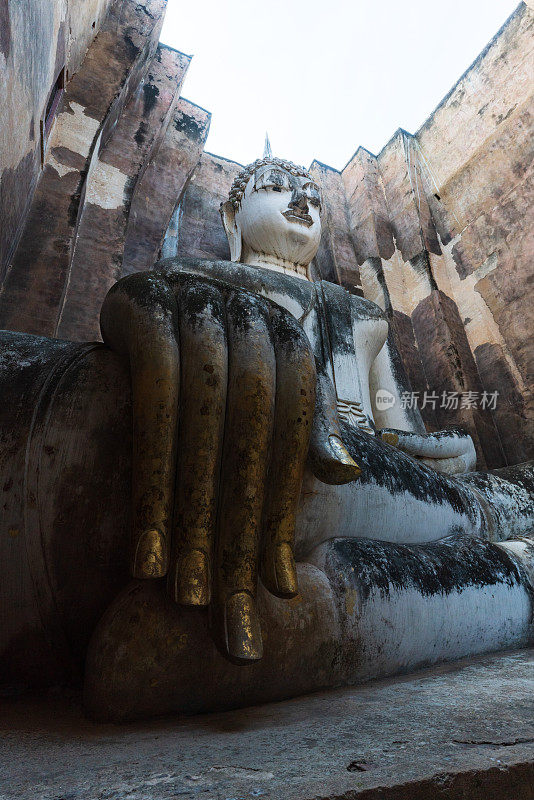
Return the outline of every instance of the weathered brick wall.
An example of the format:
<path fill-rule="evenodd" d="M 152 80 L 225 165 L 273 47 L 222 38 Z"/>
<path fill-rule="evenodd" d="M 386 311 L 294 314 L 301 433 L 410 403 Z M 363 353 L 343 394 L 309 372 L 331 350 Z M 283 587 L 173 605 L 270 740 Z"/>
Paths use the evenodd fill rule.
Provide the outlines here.
<path fill-rule="evenodd" d="M 77 70 L 90 43 L 97 33 L 110 4 L 110 0 L 36 0 L 4 0 L 0 5 L 0 113 L 0 282 L 3 277 L 17 243 L 41 167 L 40 127 L 44 120 L 47 103 L 60 72 L 64 67 L 68 77 Z"/>
<path fill-rule="evenodd" d="M 123 257 L 128 224 L 134 195 L 149 166 L 150 160 L 158 151 L 176 110 L 181 84 L 189 64 L 190 58 L 164 45 L 159 44 L 153 56 L 148 62 L 146 73 L 122 111 L 107 140 L 92 163 L 86 181 L 83 207 L 78 214 L 75 242 L 68 269 L 68 279 L 60 306 L 54 335 L 71 340 L 90 340 L 99 337 L 99 312 L 107 291 L 123 275 Z M 152 201 L 159 205 L 157 195 Z"/>
<path fill-rule="evenodd" d="M 523 3 L 417 134 L 417 142 L 435 181 L 433 216 L 444 245 L 440 254 L 430 257 L 436 280 L 456 303 L 483 386 L 489 391 L 500 391 L 494 418 L 506 459 L 515 462 L 534 456 L 534 399 L 533 388 L 534 364 L 534 304 L 532 294 L 534 270 L 534 234 L 532 222 L 533 176 L 533 138 L 534 12 Z"/>
<path fill-rule="evenodd" d="M 45 335 L 55 335 L 70 282 L 70 269 L 86 196 L 91 197 L 90 184 L 101 153 L 112 138 L 122 112 L 136 94 L 156 51 L 165 8 L 166 0 L 147 0 L 143 5 L 131 0 L 115 0 L 110 5 L 97 35 L 92 41 L 81 66 L 68 80 L 50 132 L 44 167 L 39 171 L 37 184 L 26 215 L 22 219 L 21 235 L 0 288 L 0 327 Z M 27 36 L 23 44 L 29 54 L 32 48 L 33 36 Z M 106 181 L 112 195 L 114 187 L 112 181 Z"/>
<path fill-rule="evenodd" d="M 242 168 L 241 164 L 207 153 L 203 153 L 197 168 L 193 174 L 183 198 L 176 212 L 164 245 L 164 255 L 168 257 L 176 255 L 215 259 L 230 259 L 229 248 L 219 213 L 220 202 L 227 200 L 229 190 L 234 178 Z"/>
<path fill-rule="evenodd" d="M 177 103 L 171 123 L 167 127 L 163 141 L 136 188 L 130 213 L 124 251 L 123 273 L 128 274 L 136 271 L 150 269 L 161 256 L 164 239 L 175 209 L 179 208 L 188 183 L 200 159 L 209 130 L 211 114 L 182 97 Z"/>
<path fill-rule="evenodd" d="M 414 137 L 400 129 L 376 157 L 360 148 L 342 172 L 348 206 L 349 231 L 356 251 L 363 293 L 390 313 L 402 353 L 415 390 L 474 392 L 499 392 L 496 409 L 437 409 L 434 422 L 427 416 L 427 424 L 464 424 L 474 437 L 482 464 L 494 467 L 534 457 L 533 345 L 534 317 L 532 290 L 534 246 L 532 228 L 532 104 L 534 64 L 534 13 L 523 2 Z"/>
<path fill-rule="evenodd" d="M 209 129 L 210 113 L 179 96 L 191 58 L 158 42 L 167 0 L 73 0 L 58 2 L 1 5 L 0 45 L 7 60 L 6 70 L 0 70 L 0 80 L 6 80 L 7 102 L 1 116 L 0 195 L 0 327 L 75 340 L 99 338 L 99 310 L 107 290 L 123 274 L 152 267 L 159 256 L 168 223 L 199 160 Z M 65 84 L 47 136 L 43 165 L 38 126 L 59 69 L 66 65 Z"/>

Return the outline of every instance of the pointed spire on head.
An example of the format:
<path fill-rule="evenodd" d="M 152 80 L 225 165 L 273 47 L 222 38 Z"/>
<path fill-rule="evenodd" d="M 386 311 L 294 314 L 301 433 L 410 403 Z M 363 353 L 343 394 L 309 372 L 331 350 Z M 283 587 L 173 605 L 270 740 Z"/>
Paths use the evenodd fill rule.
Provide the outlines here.
<path fill-rule="evenodd" d="M 272 150 L 268 134 L 266 131 L 263 158 L 272 158 Z"/>

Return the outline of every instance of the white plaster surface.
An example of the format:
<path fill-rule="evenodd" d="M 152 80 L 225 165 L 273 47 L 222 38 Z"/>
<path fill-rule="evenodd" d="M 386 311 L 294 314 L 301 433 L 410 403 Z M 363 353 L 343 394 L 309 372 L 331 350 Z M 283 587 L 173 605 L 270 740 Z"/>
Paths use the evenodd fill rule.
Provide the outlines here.
<path fill-rule="evenodd" d="M 395 240 L 395 252 L 389 260 L 382 259 L 382 265 L 393 308 L 409 316 L 423 299 L 430 295 L 432 289 L 428 273 L 413 268 L 409 261 L 403 259 Z"/>
<path fill-rule="evenodd" d="M 88 156 L 99 126 L 99 121 L 85 114 L 84 107 L 73 101 L 70 105 L 70 111 L 64 111 L 58 115 L 49 139 L 47 153 L 51 152 L 52 148 L 61 146 L 66 147 L 84 157 Z"/>
<path fill-rule="evenodd" d="M 478 288 L 478 283 L 498 268 L 498 261 L 497 254 L 493 253 L 472 273 L 461 279 L 458 273 L 452 252 L 455 245 L 461 241 L 461 234 L 457 235 L 445 246 L 438 235 L 443 256 L 438 257 L 431 254 L 431 261 L 439 270 L 440 275 L 445 283 L 447 292 L 456 302 L 460 316 L 464 322 L 465 329 L 471 350 L 474 352 L 477 347 L 486 343 L 501 346 L 508 365 L 521 390 L 525 389 L 524 381 L 490 309 Z"/>
<path fill-rule="evenodd" d="M 87 186 L 86 202 L 95 204 L 107 210 L 119 208 L 124 204 L 124 197 L 125 187 L 129 176 L 110 164 L 99 160 L 91 171 Z"/>

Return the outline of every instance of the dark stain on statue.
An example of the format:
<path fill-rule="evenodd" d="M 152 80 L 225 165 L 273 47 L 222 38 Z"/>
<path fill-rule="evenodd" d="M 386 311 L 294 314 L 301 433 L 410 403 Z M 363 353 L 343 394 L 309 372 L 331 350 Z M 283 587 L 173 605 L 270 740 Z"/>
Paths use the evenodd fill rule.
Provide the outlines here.
<path fill-rule="evenodd" d="M 158 88 L 153 82 L 148 82 L 143 85 L 143 117 L 148 117 L 155 106 L 160 93 Z M 149 81 L 153 80 L 153 76 L 149 76 Z"/>
<path fill-rule="evenodd" d="M 209 326 L 209 322 L 207 318 L 208 313 L 211 321 L 224 328 L 226 324 L 226 316 L 223 295 L 218 288 L 193 278 L 184 280 L 179 295 L 179 304 L 192 328 Z"/>
<path fill-rule="evenodd" d="M 235 288 L 241 291 L 250 291 L 257 301 L 257 296 L 269 292 L 275 292 L 286 293 L 303 307 L 307 308 L 310 304 L 313 287 L 311 283 L 303 281 L 296 281 L 292 278 L 276 272 L 239 263 L 224 261 L 207 261 L 197 258 L 170 258 L 162 260 L 155 265 L 154 270 L 165 275 L 166 279 L 173 283 L 185 273 L 197 274 L 202 278 L 209 279 L 210 283 L 218 283 L 227 290 Z M 209 276 L 205 274 L 209 268 Z"/>
<path fill-rule="evenodd" d="M 524 583 L 519 569 L 503 549 L 487 541 L 466 536 L 452 536 L 445 540 L 415 546 L 386 543 L 373 540 L 335 540 L 332 544 L 332 554 L 327 561 L 327 572 L 336 575 L 337 593 L 349 586 L 357 588 L 363 603 L 377 590 L 382 598 L 388 597 L 392 589 L 400 591 L 413 587 L 424 596 L 429 596 L 459 592 L 471 586 L 478 587 L 504 585 L 511 588 Z"/>
<path fill-rule="evenodd" d="M 135 134 L 134 135 L 134 139 L 139 147 L 141 147 L 145 140 L 146 136 L 149 131 L 149 127 L 145 120 L 141 120 L 141 121 Z"/>
<path fill-rule="evenodd" d="M 133 41 L 131 37 L 126 33 L 123 38 L 128 52 L 128 59 L 133 62 L 139 53 L 140 49 Z"/>
<path fill-rule="evenodd" d="M 9 2 L 2 2 L 0 5 L 0 51 L 5 57 L 7 61 L 11 48 L 11 30 L 9 6 Z"/>
<path fill-rule="evenodd" d="M 288 312 L 280 307 L 276 306 L 275 312 L 271 314 L 271 327 L 276 341 L 278 345 L 291 349 L 307 351 L 311 354 L 311 348 L 308 338 L 300 326 Z M 274 306 L 271 300 L 270 305 Z"/>
<path fill-rule="evenodd" d="M 249 332 L 259 324 L 260 320 L 268 318 L 268 310 L 264 300 L 246 292 L 234 291 L 229 294 L 227 301 L 227 309 L 228 315 L 232 322 L 232 326 L 235 334 L 243 335 Z"/>
<path fill-rule="evenodd" d="M 520 465 L 506 467 L 500 470 L 495 470 L 491 473 L 474 473 L 467 476 L 470 482 L 482 491 L 492 488 L 496 478 L 502 477 L 506 482 L 511 482 L 513 486 L 521 487 L 525 492 L 534 497 L 534 464 L 518 464 Z"/>
<path fill-rule="evenodd" d="M 193 117 L 187 114 L 183 113 L 174 122 L 174 126 L 177 132 L 182 132 L 190 141 L 197 143 L 201 143 L 203 139 L 203 126 Z"/>

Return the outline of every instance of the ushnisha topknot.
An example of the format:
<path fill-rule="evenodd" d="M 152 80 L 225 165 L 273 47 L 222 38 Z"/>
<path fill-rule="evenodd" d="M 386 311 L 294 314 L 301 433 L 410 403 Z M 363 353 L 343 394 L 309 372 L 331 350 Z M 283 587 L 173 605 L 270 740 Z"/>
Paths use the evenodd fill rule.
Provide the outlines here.
<path fill-rule="evenodd" d="M 291 174 L 309 178 L 311 182 L 313 180 L 309 172 L 303 167 L 286 160 L 275 157 L 264 157 L 255 161 L 244 168 L 235 178 L 229 193 L 229 198 L 235 210 L 239 207 L 248 181 L 257 169 L 263 166 L 271 164 L 282 168 Z"/>

